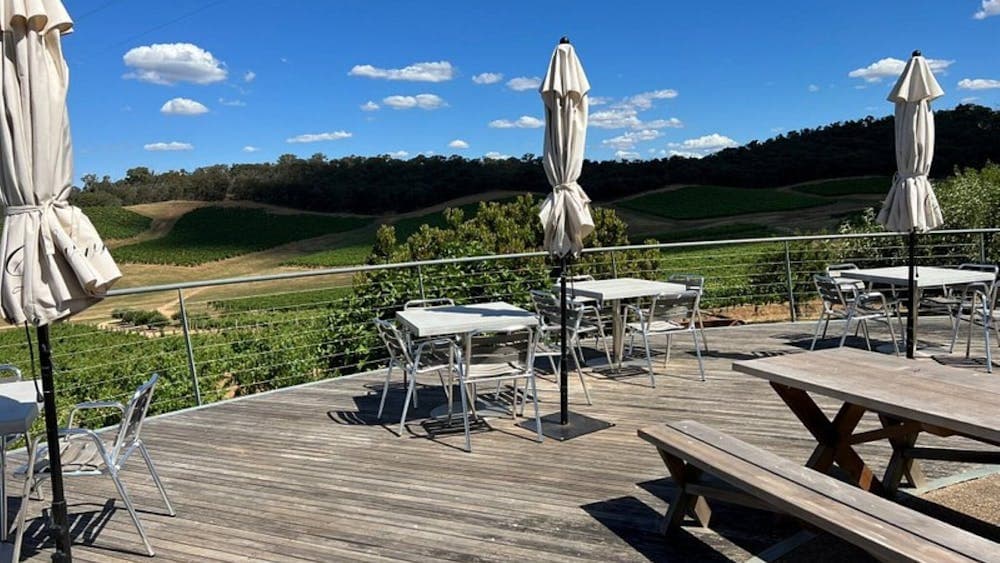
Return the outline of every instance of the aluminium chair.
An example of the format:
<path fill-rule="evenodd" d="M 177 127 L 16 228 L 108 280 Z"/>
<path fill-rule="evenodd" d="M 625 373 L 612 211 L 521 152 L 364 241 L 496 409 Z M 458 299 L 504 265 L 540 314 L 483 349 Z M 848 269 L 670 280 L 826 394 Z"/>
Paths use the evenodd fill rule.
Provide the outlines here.
<path fill-rule="evenodd" d="M 381 419 L 390 385 L 393 369 L 398 368 L 403 372 L 406 385 L 406 393 L 400 419 L 399 436 L 403 435 L 405 428 L 405 421 L 409 405 L 412 401 L 414 407 L 418 407 L 417 394 L 415 389 L 417 376 L 436 371 L 450 403 L 451 376 L 449 372 L 449 383 L 446 383 L 441 372 L 445 370 L 451 371 L 454 364 L 454 347 L 449 344 L 448 349 L 442 352 L 439 343 L 434 340 L 425 340 L 413 346 L 400 329 L 392 322 L 376 318 L 374 322 L 380 337 L 389 355 L 389 360 L 377 415 Z"/>
<path fill-rule="evenodd" d="M 698 330 L 695 316 L 701 294 L 700 290 L 691 289 L 678 294 L 662 294 L 653 298 L 646 309 L 640 305 L 626 305 L 625 333 L 629 338 L 630 355 L 634 345 L 635 335 L 641 336 L 645 350 L 648 369 L 652 388 L 656 385 L 652 362 L 650 338 L 655 335 L 665 335 L 667 339 L 664 362 L 664 366 L 668 365 L 672 343 L 672 336 L 676 333 L 690 333 L 692 338 L 698 362 L 701 381 L 705 381 L 705 375 Z M 634 321 L 628 321 L 634 317 Z"/>
<path fill-rule="evenodd" d="M 42 437 L 39 436 L 32 440 L 26 438 L 26 448 L 28 455 L 26 470 L 20 475 L 23 479 L 23 485 L 21 493 L 21 501 L 13 523 L 7 531 L 7 537 L 14 537 L 13 543 L 7 542 L 0 542 L 0 563 L 19 562 L 29 497 L 31 493 L 34 480 L 34 468 L 36 464 L 36 457 Z M 1 524 L 6 527 L 6 520 Z"/>
<path fill-rule="evenodd" d="M 6 455 L 8 447 L 23 437 L 29 457 L 33 456 L 33 442 L 28 431 L 38 412 L 37 406 L 33 404 L 13 403 L 8 404 L 5 399 L 2 405 L 3 419 L 0 423 L 0 562 L 16 561 L 20 550 L 20 545 L 26 502 L 23 494 L 20 509 L 11 528 L 8 529 L 6 474 Z M 0 366 L 0 374 L 9 373 L 9 376 L 0 376 L 0 384 L 21 382 L 23 378 L 20 369 L 13 365 L 4 364 Z M 12 533 L 14 538 L 13 546 L 7 541 Z M 26 486 L 30 482 L 26 480 Z"/>
<path fill-rule="evenodd" d="M 852 323 L 857 321 L 859 329 L 863 331 L 868 350 L 872 350 L 868 327 L 868 320 L 884 321 L 887 325 L 892 343 L 897 357 L 899 353 L 898 344 L 892 324 L 891 308 L 883 294 L 879 292 L 861 292 L 854 283 L 846 283 L 829 276 L 817 274 L 813 279 L 821 299 L 823 309 L 816 326 L 810 347 L 811 351 L 820 337 L 820 330 L 822 326 L 822 338 L 826 337 L 830 319 L 845 320 L 844 329 L 840 338 L 839 346 L 843 348 Z"/>
<path fill-rule="evenodd" d="M 68 478 L 106 475 L 112 479 L 119 495 L 124 503 L 142 540 L 147 554 L 153 556 L 154 552 L 121 475 L 130 456 L 138 450 L 170 516 L 176 515 L 147 448 L 141 437 L 141 431 L 159 375 L 154 373 L 151 378 L 138 388 L 127 405 L 111 401 L 86 402 L 76 405 L 70 412 L 66 428 L 59 430 L 60 439 L 59 443 L 63 475 Z M 109 443 L 99 434 L 88 428 L 74 427 L 74 419 L 80 411 L 111 408 L 120 411 L 121 419 L 114 441 Z M 15 475 L 27 476 L 34 472 L 31 490 L 36 489 L 39 483 L 51 475 L 46 447 L 40 447 L 34 463 L 19 469 Z"/>
<path fill-rule="evenodd" d="M 982 327 L 986 359 L 987 371 L 992 374 L 992 355 L 990 345 L 990 328 L 995 327 L 994 312 L 998 289 L 997 278 L 1000 273 L 1000 267 L 994 264 L 981 264 L 965 263 L 960 265 L 958 269 L 979 271 L 994 274 L 991 282 L 978 282 L 959 287 L 946 288 L 945 294 L 925 301 L 935 306 L 942 307 L 952 317 L 952 336 L 948 352 L 952 354 L 959 335 L 961 322 L 969 322 L 969 328 L 966 343 L 965 358 L 970 357 L 973 331 L 976 326 Z"/>
<path fill-rule="evenodd" d="M 552 293 L 533 289 L 530 294 L 539 319 L 538 337 L 536 342 L 535 357 L 548 357 L 553 370 L 557 376 L 561 376 L 561 365 L 557 366 L 554 358 L 562 359 L 559 347 L 562 325 L 562 311 L 560 300 Z M 585 321 L 586 315 L 586 305 L 573 301 L 567 301 L 566 306 L 567 350 L 575 365 L 588 406 L 593 404 L 582 368 L 584 364 L 581 339 L 591 334 L 598 334 L 605 340 L 600 325 Z M 610 355 L 608 359 L 610 365 Z"/>
<path fill-rule="evenodd" d="M 573 296 L 572 300 L 582 306 L 582 325 L 596 327 L 597 331 L 591 331 L 595 341 L 595 346 L 599 341 L 604 350 L 609 367 L 614 367 L 611 360 L 610 341 L 607 337 L 606 333 L 610 326 L 613 310 L 593 297 L 579 296 Z M 595 281 L 594 276 L 581 274 L 567 277 L 567 284 L 571 290 L 574 283 Z M 582 347 L 578 347 L 582 358 Z"/>
<path fill-rule="evenodd" d="M 693 274 L 673 274 L 668 277 L 668 282 L 682 284 L 689 290 L 695 290 L 699 292 L 698 304 L 693 316 L 693 320 L 697 323 L 701 338 L 701 343 L 706 354 L 709 350 L 705 333 L 704 320 L 701 307 L 701 301 L 704 295 L 704 284 L 705 280 L 704 276 Z"/>
<path fill-rule="evenodd" d="M 464 357 L 465 352 L 459 346 L 455 347 L 459 378 L 459 390 L 461 397 L 463 425 L 465 436 L 465 450 L 471 453 L 470 410 L 475 400 L 475 396 L 469 397 L 470 389 L 481 383 L 502 383 L 509 382 L 513 384 L 512 418 L 518 417 L 517 400 L 522 397 L 521 413 L 523 417 L 524 404 L 530 395 L 533 404 L 538 443 L 544 440 L 539 409 L 534 364 L 538 332 L 527 326 L 512 326 L 503 330 L 487 333 L 475 333 L 471 335 L 470 349 L 472 353 L 468 359 Z M 524 379 L 524 392 L 519 394 L 518 381 Z M 452 415 L 449 411 L 449 422 Z"/>

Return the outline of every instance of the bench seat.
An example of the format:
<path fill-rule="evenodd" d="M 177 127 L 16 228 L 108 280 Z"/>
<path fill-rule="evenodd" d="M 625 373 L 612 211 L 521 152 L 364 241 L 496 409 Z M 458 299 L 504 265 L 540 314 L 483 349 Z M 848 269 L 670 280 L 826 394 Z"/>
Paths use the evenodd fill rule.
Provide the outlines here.
<path fill-rule="evenodd" d="M 693 421 L 656 425 L 638 430 L 638 435 L 656 447 L 678 487 L 663 524 L 664 533 L 676 528 L 688 512 L 707 527 L 711 513 L 706 498 L 763 507 L 792 516 L 864 549 L 879 559 L 897 561 L 1000 561 L 1000 544 L 935 519 L 824 474 L 805 467 Z M 714 476 L 727 484 L 733 490 L 707 485 L 704 476 Z"/>

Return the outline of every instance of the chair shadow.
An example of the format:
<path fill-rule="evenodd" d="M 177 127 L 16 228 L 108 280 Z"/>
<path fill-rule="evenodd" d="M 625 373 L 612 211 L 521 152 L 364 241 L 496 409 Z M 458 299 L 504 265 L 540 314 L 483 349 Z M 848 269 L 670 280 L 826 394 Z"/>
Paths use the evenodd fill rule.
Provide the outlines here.
<path fill-rule="evenodd" d="M 132 549 L 98 544 L 98 539 L 110 520 L 119 510 L 125 511 L 124 507 L 118 508 L 114 499 L 108 499 L 104 504 L 86 503 L 76 503 L 68 506 L 68 522 L 72 544 L 96 548 L 106 552 L 140 556 L 144 558 L 148 558 L 139 535 L 135 534 L 136 549 Z M 43 550 L 50 550 L 55 548 L 54 538 L 50 535 L 49 509 L 43 509 L 41 516 L 28 522 L 24 529 L 21 557 L 30 557 L 38 554 Z M 140 512 L 148 514 L 162 514 L 157 512 L 136 509 Z M 88 511 L 85 507 L 94 507 Z"/>

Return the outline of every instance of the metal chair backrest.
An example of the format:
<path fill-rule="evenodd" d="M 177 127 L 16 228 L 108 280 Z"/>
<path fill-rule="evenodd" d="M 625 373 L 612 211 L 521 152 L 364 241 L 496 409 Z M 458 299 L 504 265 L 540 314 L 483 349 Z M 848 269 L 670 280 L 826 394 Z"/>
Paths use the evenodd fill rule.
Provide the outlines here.
<path fill-rule="evenodd" d="M 693 274 L 673 274 L 668 277 L 668 282 L 681 284 L 685 285 L 687 289 L 696 289 L 703 292 L 704 284 L 704 276 Z"/>
<path fill-rule="evenodd" d="M 530 327 L 523 325 L 514 325 L 502 330 L 488 333 L 474 333 L 470 344 L 472 364 L 480 364 L 507 365 L 515 370 L 528 371 L 533 365 L 537 332 Z"/>
<path fill-rule="evenodd" d="M 660 320 L 690 320 L 697 309 L 701 294 L 701 289 L 690 289 L 678 294 L 662 294 L 653 298 L 649 310 L 649 321 Z"/>
<path fill-rule="evenodd" d="M 537 313 L 542 321 L 543 325 L 552 325 L 557 326 L 562 323 L 562 309 L 559 298 L 553 293 L 539 290 L 532 290 L 531 293 L 533 303 Z M 584 315 L 584 311 L 581 304 L 567 300 L 566 307 L 566 325 L 569 329 L 574 330 L 578 329 L 582 321 Z"/>
<path fill-rule="evenodd" d="M 405 368 L 412 365 L 411 351 L 403 334 L 395 324 L 389 321 L 377 318 L 373 320 L 375 324 L 380 337 L 384 344 L 390 356 L 391 361 L 397 363 L 402 362 L 401 366 Z"/>
<path fill-rule="evenodd" d="M 141 429 L 152 399 L 153 392 L 159 377 L 159 373 L 155 373 L 136 390 L 131 399 L 125 407 L 117 436 L 110 457 L 116 464 L 119 459 L 126 458 L 139 443 Z"/>
<path fill-rule="evenodd" d="M 848 297 L 844 295 L 844 289 L 851 289 L 853 286 L 840 283 L 834 278 L 830 276 L 819 274 L 814 275 L 814 282 L 822 300 L 823 300 L 824 308 L 828 310 L 834 306 L 848 307 L 849 303 Z M 855 297 L 852 294 L 851 298 Z"/>
<path fill-rule="evenodd" d="M 432 298 L 428 299 L 416 299 L 408 301 L 404 304 L 403 310 L 411 309 L 441 307 L 446 306 L 454 306 L 455 304 L 454 300 L 447 298 Z"/>
<path fill-rule="evenodd" d="M 22 374 L 19 368 L 15 366 L 8 364 L 0 364 L 0 373 L 7 372 L 13 374 L 6 377 L 0 377 L 0 383 L 7 383 L 21 381 L 22 379 Z"/>
<path fill-rule="evenodd" d="M 825 270 L 827 276 L 834 278 L 839 277 L 843 271 L 859 270 L 860 269 L 855 263 L 840 263 L 838 264 L 832 264 L 827 266 Z"/>

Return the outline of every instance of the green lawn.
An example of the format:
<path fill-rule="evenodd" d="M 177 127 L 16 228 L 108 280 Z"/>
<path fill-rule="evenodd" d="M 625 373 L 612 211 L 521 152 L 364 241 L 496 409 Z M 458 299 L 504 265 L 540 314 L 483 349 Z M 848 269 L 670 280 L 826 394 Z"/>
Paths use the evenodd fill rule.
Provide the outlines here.
<path fill-rule="evenodd" d="M 750 189 L 715 186 L 688 186 L 676 190 L 653 193 L 627 200 L 619 201 L 617 205 L 627 209 L 670 219 L 685 220 L 714 218 L 753 213 L 776 212 L 808 208 L 831 204 L 829 200 L 811 195 L 782 192 L 772 189 Z"/>
<path fill-rule="evenodd" d="M 833 197 L 860 194 L 884 194 L 888 192 L 892 182 L 890 177 L 874 177 L 872 178 L 843 179 L 827 181 L 799 186 L 792 188 L 796 192 L 826 197 Z"/>
<path fill-rule="evenodd" d="M 649 239 L 654 239 L 662 243 L 728 239 L 759 238 L 771 236 L 777 233 L 774 229 L 764 225 L 748 223 L 736 223 L 720 226 L 695 229 L 690 229 L 630 236 L 630 241 L 634 244 L 640 244 Z"/>
<path fill-rule="evenodd" d="M 328 234 L 354 230 L 370 223 L 370 219 L 334 217 L 304 214 L 289 215 L 275 214 L 259 209 L 207 207 L 191 211 L 180 218 L 170 232 L 165 237 L 117 248 L 114 257 L 122 262 L 186 265 L 196 265 L 262 250 L 283 244 Z"/>

